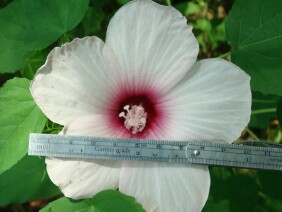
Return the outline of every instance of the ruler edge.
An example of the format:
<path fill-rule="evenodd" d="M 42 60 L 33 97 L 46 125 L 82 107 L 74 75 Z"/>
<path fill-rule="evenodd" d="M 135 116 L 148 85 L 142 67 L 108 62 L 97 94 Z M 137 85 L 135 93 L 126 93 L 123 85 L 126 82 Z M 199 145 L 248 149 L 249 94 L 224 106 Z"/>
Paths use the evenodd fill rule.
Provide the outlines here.
<path fill-rule="evenodd" d="M 261 150 L 270 150 L 274 152 L 281 152 L 282 154 L 282 148 L 272 147 L 251 146 L 245 145 L 239 143 L 233 144 L 235 143 L 230 143 L 224 142 L 220 140 L 206 141 L 205 140 L 201 141 L 193 141 L 165 140 L 159 139 L 161 140 L 147 139 L 125 138 L 110 138 L 91 136 L 84 136 L 70 135 L 48 134 L 34 133 L 30 133 L 29 138 L 29 143 L 30 145 L 30 140 L 35 136 L 45 137 L 47 138 L 51 137 L 58 138 L 61 140 L 75 139 L 80 140 L 84 140 L 84 141 L 97 139 L 102 140 L 113 141 L 117 142 L 124 141 L 128 142 L 128 141 L 136 143 L 147 143 L 154 144 L 169 145 L 186 146 L 186 148 L 189 146 L 203 146 L 222 147 L 241 149 L 245 148 L 258 151 Z M 244 140 L 249 142 L 253 142 L 253 140 Z"/>
<path fill-rule="evenodd" d="M 147 140 L 143 139 L 127 138 L 107 138 L 103 137 L 83 136 L 70 135 L 48 134 L 34 133 L 30 133 L 29 138 L 29 145 L 31 144 L 30 140 L 34 137 L 45 138 L 55 138 L 60 140 L 77 139 L 77 140 L 92 141 L 96 139 L 111 141 L 120 142 L 118 141 L 125 140 L 137 143 L 145 143 L 166 145 L 170 145 L 174 144 L 177 145 L 186 146 L 185 151 L 187 162 L 193 165 L 198 165 L 200 164 L 210 166 L 232 167 L 227 165 L 221 165 L 217 164 L 217 165 L 208 164 L 193 162 L 190 157 L 187 157 L 187 149 L 186 149 L 189 145 L 194 147 L 195 146 L 201 146 L 205 145 L 209 147 L 219 147 L 221 148 L 228 147 L 226 148 L 246 149 L 261 151 L 270 151 L 275 152 L 282 153 L 282 149 L 274 147 L 269 147 L 251 146 L 225 143 L 221 142 L 203 141 L 179 141 L 157 140 L 153 140 L 149 139 Z M 118 156 L 109 156 L 103 155 L 100 157 L 95 157 L 95 159 L 100 159 L 121 160 L 127 160 L 125 159 L 120 159 L 124 156 L 116 157 Z M 255 169 L 270 170 L 281 171 L 282 169 L 277 169 L 258 168 L 260 167 L 255 168 L 249 167 L 233 166 L 233 167 L 246 169 Z M 28 155 L 31 156 L 57 157 L 66 158 L 70 158 L 70 157 L 54 156 L 49 156 L 38 154 L 34 154 L 30 153 L 30 148 L 28 148 Z M 94 159 L 90 157 L 71 157 L 73 159 Z M 167 162 L 169 161 L 155 160 L 141 160 L 144 161 Z M 138 161 L 140 157 L 132 157 L 130 160 Z M 267 164 L 274 167 L 276 165 Z M 176 161 L 172 159 L 170 162 Z M 139 147 L 141 149 L 143 148 Z M 179 149 L 182 150 L 184 149 Z"/>

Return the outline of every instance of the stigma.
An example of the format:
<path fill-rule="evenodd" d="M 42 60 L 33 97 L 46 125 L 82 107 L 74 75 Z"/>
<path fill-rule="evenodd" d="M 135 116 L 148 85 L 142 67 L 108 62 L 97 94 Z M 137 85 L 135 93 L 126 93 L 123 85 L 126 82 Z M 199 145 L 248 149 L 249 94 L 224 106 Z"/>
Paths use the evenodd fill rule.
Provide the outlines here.
<path fill-rule="evenodd" d="M 131 106 L 127 105 L 122 108 L 126 111 L 119 114 L 119 117 L 123 117 L 125 119 L 124 124 L 124 125 L 128 131 L 129 130 L 132 131 L 132 134 L 136 134 L 138 132 L 142 132 L 146 125 L 147 118 L 147 114 L 142 106 L 140 104 L 139 106 L 135 105 Z"/>

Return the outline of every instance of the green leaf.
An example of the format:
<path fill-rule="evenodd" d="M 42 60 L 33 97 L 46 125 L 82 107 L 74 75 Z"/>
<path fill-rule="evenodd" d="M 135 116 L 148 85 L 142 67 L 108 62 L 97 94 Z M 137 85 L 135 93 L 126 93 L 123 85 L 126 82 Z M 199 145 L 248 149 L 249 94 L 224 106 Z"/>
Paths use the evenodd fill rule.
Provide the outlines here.
<path fill-rule="evenodd" d="M 211 22 L 212 26 L 212 30 L 210 35 L 209 36 L 212 44 L 213 49 L 217 48 L 217 47 L 220 43 L 221 42 L 225 42 L 225 19 L 213 19 Z"/>
<path fill-rule="evenodd" d="M 256 178 L 246 175 L 241 174 L 239 175 L 235 175 L 230 178 L 227 182 L 228 188 L 228 194 L 230 201 L 230 207 L 231 211 L 255 211 L 256 205 L 258 201 L 259 185 L 255 182 Z"/>
<path fill-rule="evenodd" d="M 26 156 L 10 169 L 3 173 L 0 177 L 0 205 L 3 205 L 13 203 L 22 203 L 32 199 L 52 197 L 60 193 L 59 189 L 51 182 L 46 173 L 45 162 L 44 158 Z"/>
<path fill-rule="evenodd" d="M 86 35 L 99 33 L 98 32 L 100 29 L 101 31 L 102 21 L 104 20 L 105 16 L 104 11 L 103 13 L 102 6 L 103 6 L 101 1 L 97 1 L 93 6 L 89 7 L 82 22 L 82 24 L 84 31 Z"/>
<path fill-rule="evenodd" d="M 229 208 L 230 208 L 229 204 L 230 204 L 228 200 L 222 200 L 218 202 L 216 202 L 208 201 L 203 209 L 203 212 L 225 212 L 230 211 Z"/>
<path fill-rule="evenodd" d="M 56 211 L 65 212 L 80 212 L 84 211 L 107 212 L 117 211 L 128 212 L 143 212 L 145 211 L 140 204 L 137 203 L 134 198 L 126 195 L 114 190 L 106 190 L 99 193 L 91 199 L 76 201 L 69 199 L 65 197 L 59 199 L 53 202 L 49 203 L 49 205 L 39 211 L 41 212 Z"/>
<path fill-rule="evenodd" d="M 235 211 L 233 212 L 242 211 L 254 211 L 255 208 L 258 201 L 259 186 L 256 182 L 256 178 L 252 176 L 243 173 L 239 173 L 238 169 L 236 174 L 233 169 L 229 168 L 210 167 L 211 182 L 211 186 L 208 201 L 204 211 L 216 211 L 217 205 L 224 211 Z"/>
<path fill-rule="evenodd" d="M 176 5 L 175 4 L 175 8 L 181 12 L 184 16 L 194 15 L 203 11 L 205 6 L 204 4 L 201 4 L 193 2 L 186 2 L 184 3 L 180 3 Z"/>
<path fill-rule="evenodd" d="M 277 200 L 275 200 L 268 198 L 265 203 L 265 208 L 264 206 L 263 211 L 276 212 L 281 212 L 282 206 L 282 202 Z"/>
<path fill-rule="evenodd" d="M 60 1 L 54 0 L 23 0 L 21 1 L 15 1 L 4 8 L 0 10 L 0 24 L 1 28 L 0 39 L 0 44 L 2 51 L 0 53 L 0 73 L 13 72 L 23 67 L 25 63 L 25 56 L 31 51 L 43 49 L 58 39 L 61 35 L 75 27 L 82 19 L 87 9 L 88 4 L 88 0 L 64 0 Z"/>
<path fill-rule="evenodd" d="M 22 76 L 28 79 L 32 80 L 35 74 L 40 67 L 45 63 L 47 56 L 47 51 L 37 51 L 39 52 L 35 52 L 31 55 L 26 58 L 26 62 L 25 65 L 21 71 Z"/>
<path fill-rule="evenodd" d="M 26 23 L 21 4 L 22 3 L 18 1 L 14 1 L 5 8 L 0 10 L 0 24 L 1 28 L 0 39 L 0 45 L 2 50 L 0 52 L 0 73 L 13 72 L 20 68 L 24 65 L 24 56 L 28 51 L 24 42 L 24 38 L 26 35 Z"/>
<path fill-rule="evenodd" d="M 52 121 L 48 119 L 48 121 L 47 121 L 43 130 L 42 133 L 49 134 L 58 134 L 62 131 L 63 127 L 63 126 L 53 122 Z"/>
<path fill-rule="evenodd" d="M 228 189 L 227 184 L 228 179 L 232 177 L 232 172 L 230 168 L 216 167 L 209 167 L 211 179 L 211 185 L 209 198 L 208 203 L 210 199 L 212 196 L 212 201 L 215 202 L 219 202 L 225 198 L 222 197 L 227 197 L 228 193 Z"/>
<path fill-rule="evenodd" d="M 93 203 L 98 210 L 103 211 L 113 211 L 117 209 L 117 208 L 121 211 L 130 211 L 143 212 L 145 211 L 140 204 L 136 202 L 135 198 L 127 195 L 123 194 L 120 192 L 113 190 L 105 190 L 96 195 L 93 199 Z"/>
<path fill-rule="evenodd" d="M 232 48 L 231 55 L 232 61 L 239 66 L 251 76 L 251 85 L 253 90 L 259 91 L 266 93 L 278 95 L 282 96 L 282 85 L 281 81 L 282 77 L 282 56 L 281 52 L 282 46 L 282 26 L 281 22 L 282 16 L 282 1 L 278 0 L 267 1 L 263 0 L 236 0 L 226 22 L 226 27 L 227 39 Z"/>
<path fill-rule="evenodd" d="M 0 90 L 0 156 L 0 174 L 10 168 L 20 160 L 27 153 L 29 133 L 34 132 L 41 132 L 44 127 L 45 123 L 47 119 L 34 102 L 29 90 L 30 81 L 26 79 L 22 78 L 14 78 L 14 79 L 7 81 L 4 85 Z"/>
<path fill-rule="evenodd" d="M 29 24 L 28 35 L 29 47 L 33 50 L 40 50 L 46 47 L 53 42 L 60 36 L 66 32 L 74 28 L 82 19 L 88 7 L 89 0 L 50 0 L 22 0 L 23 9 L 26 16 L 27 21 Z"/>
<path fill-rule="evenodd" d="M 75 212 L 87 210 L 89 209 L 89 211 L 99 211 L 94 207 L 93 209 L 93 203 L 92 205 L 91 200 L 72 200 L 68 198 L 64 197 L 63 197 L 50 203 L 47 206 L 40 210 L 40 212 L 41 212 L 60 211 L 61 212 Z"/>
<path fill-rule="evenodd" d="M 129 2 L 131 0 L 116 0 L 116 2 L 122 5 L 123 5 Z"/>
<path fill-rule="evenodd" d="M 282 126 L 282 99 L 281 97 L 277 108 L 277 117 L 281 126 Z"/>
<path fill-rule="evenodd" d="M 259 92 L 253 92 L 252 95 L 252 109 L 253 115 L 252 113 L 250 124 L 249 122 L 249 127 L 263 129 L 265 132 L 265 129 L 269 127 L 271 121 L 275 118 L 276 118 L 275 110 L 277 106 L 279 99 L 279 97 L 274 95 L 264 95 Z"/>
<path fill-rule="evenodd" d="M 258 177 L 260 184 L 262 188 L 262 192 L 270 198 L 282 201 L 282 180 L 281 182 L 282 176 L 282 172 L 274 171 L 269 171 L 259 170 L 258 173 Z"/>

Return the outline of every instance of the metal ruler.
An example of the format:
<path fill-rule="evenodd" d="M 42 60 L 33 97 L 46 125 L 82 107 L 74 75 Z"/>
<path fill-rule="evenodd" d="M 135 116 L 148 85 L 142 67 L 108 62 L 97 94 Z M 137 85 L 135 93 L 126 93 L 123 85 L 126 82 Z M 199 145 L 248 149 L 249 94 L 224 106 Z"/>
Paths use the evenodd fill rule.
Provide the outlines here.
<path fill-rule="evenodd" d="M 28 155 L 73 158 L 83 159 L 81 158 L 96 159 L 125 160 L 140 160 L 179 163 L 204 164 L 207 165 L 235 167 L 259 169 L 282 170 L 282 148 L 272 147 L 262 147 L 233 144 L 204 142 L 185 142 L 175 141 L 153 140 L 132 139 L 110 138 L 105 138 L 81 136 L 69 136 L 45 134 L 30 134 Z M 253 143 L 251 141 L 244 143 Z"/>

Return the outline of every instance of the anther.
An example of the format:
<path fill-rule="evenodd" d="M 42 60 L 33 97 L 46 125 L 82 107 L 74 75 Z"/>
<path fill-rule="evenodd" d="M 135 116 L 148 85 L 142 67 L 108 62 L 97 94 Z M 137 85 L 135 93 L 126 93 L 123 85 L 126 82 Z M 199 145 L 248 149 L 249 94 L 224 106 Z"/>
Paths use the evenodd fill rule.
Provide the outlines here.
<path fill-rule="evenodd" d="M 136 134 L 137 132 L 141 132 L 145 127 L 146 126 L 147 114 L 144 109 L 141 105 L 137 106 L 135 105 L 130 108 L 130 107 L 131 106 L 127 105 L 122 108 L 127 111 L 126 115 L 125 112 L 121 112 L 119 115 L 119 117 L 123 117 L 125 119 L 124 124 L 126 128 L 127 129 L 132 131 L 132 134 Z"/>

